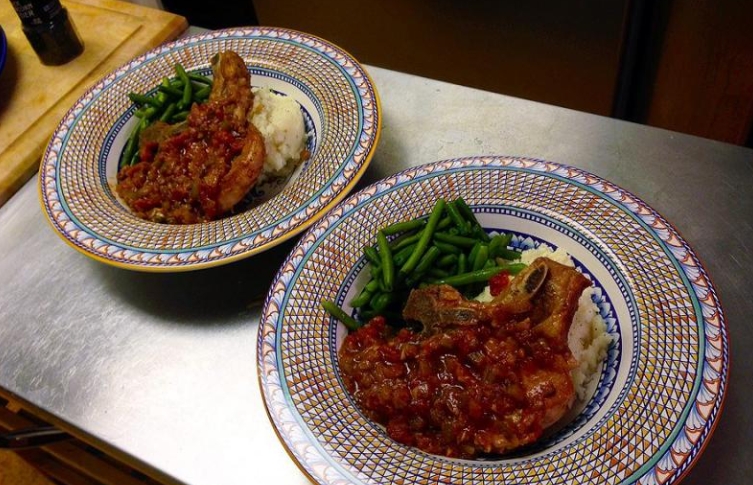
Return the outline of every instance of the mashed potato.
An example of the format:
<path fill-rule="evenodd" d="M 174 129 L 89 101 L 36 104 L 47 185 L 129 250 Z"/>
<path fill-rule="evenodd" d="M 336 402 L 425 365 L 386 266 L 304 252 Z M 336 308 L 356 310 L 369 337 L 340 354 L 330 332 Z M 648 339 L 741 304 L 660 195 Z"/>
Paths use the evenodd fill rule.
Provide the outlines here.
<path fill-rule="evenodd" d="M 290 175 L 306 156 L 306 148 L 307 136 L 302 112 L 298 103 L 290 97 L 276 93 L 268 88 L 253 88 L 254 96 L 254 104 L 249 116 L 250 120 L 262 134 L 265 140 L 266 156 L 262 175 L 260 177 L 259 182 Z"/>
<path fill-rule="evenodd" d="M 579 366 L 572 371 L 573 382 L 578 400 L 586 400 L 589 384 L 596 378 L 600 365 L 604 361 L 612 338 L 607 331 L 606 324 L 592 298 L 595 287 L 591 286 L 584 291 L 579 300 L 579 305 L 574 317 L 568 336 L 569 347 Z M 539 257 L 546 257 L 567 266 L 574 267 L 573 260 L 567 252 L 560 248 L 554 250 L 543 243 L 538 248 L 523 251 L 521 255 L 521 261 L 527 265 Z M 476 299 L 489 302 L 492 298 L 488 286 Z"/>

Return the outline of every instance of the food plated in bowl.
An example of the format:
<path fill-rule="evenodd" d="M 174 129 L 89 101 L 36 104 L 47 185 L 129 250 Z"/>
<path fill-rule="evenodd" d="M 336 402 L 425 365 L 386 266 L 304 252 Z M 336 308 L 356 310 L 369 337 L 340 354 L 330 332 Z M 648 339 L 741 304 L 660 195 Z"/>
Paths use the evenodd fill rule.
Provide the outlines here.
<path fill-rule="evenodd" d="M 367 168 L 379 138 L 381 117 L 377 92 L 367 73 L 354 58 L 340 48 L 320 38 L 292 30 L 262 27 L 223 29 L 189 37 L 155 48 L 106 76 L 92 88 L 70 109 L 53 135 L 42 160 L 39 179 L 42 206 L 56 232 L 73 247 L 98 260 L 121 267 L 145 271 L 185 271 L 231 262 L 263 251 L 301 232 L 347 194 Z M 128 199 L 138 190 L 118 190 L 118 176 L 129 140 L 141 120 L 142 108 L 128 95 L 135 93 L 157 99 L 161 84 L 175 77 L 177 66 L 193 77 L 213 78 L 212 58 L 226 52 L 236 53 L 246 65 L 255 99 L 282 96 L 295 101 L 304 120 L 307 152 L 294 171 L 247 184 L 238 184 L 239 177 L 233 177 L 231 183 L 215 185 L 233 190 L 242 185 L 244 193 L 221 199 L 222 213 L 172 219 L 145 203 L 146 197 L 160 190 L 139 192 L 132 200 L 148 208 L 141 213 Z M 262 133 L 266 154 L 282 148 L 284 140 L 270 141 L 271 134 Z M 189 195 L 203 190 L 200 184 L 175 185 Z M 265 115 L 263 110 L 247 114 L 252 117 Z"/>
<path fill-rule="evenodd" d="M 576 395 L 583 401 L 607 354 L 611 339 L 604 321 L 586 289 L 594 290 L 589 279 L 575 269 L 570 257 L 565 265 L 554 260 L 552 253 L 522 264 L 522 269 L 504 262 L 500 266 L 488 265 L 488 269 L 465 269 L 439 263 L 435 268 L 444 268 L 437 280 L 428 280 L 407 290 L 407 298 L 399 304 L 403 311 L 394 316 L 385 311 L 351 327 L 337 354 L 344 385 L 365 414 L 384 427 L 387 434 L 399 443 L 414 446 L 428 453 L 459 458 L 492 458 L 535 443 L 567 414 L 576 403 Z M 477 297 L 462 295 L 475 284 L 462 281 L 492 273 L 487 286 Z M 480 249 L 474 259 L 489 260 Z M 371 298 L 379 304 L 379 293 Z M 522 256 L 539 249 L 522 251 Z M 331 313 L 341 319 L 338 310 Z M 479 242 L 481 248 L 492 247 Z"/>
<path fill-rule="evenodd" d="M 261 386 L 270 418 L 285 446 L 304 471 L 317 483 L 378 483 L 400 476 L 405 482 L 474 483 L 552 483 L 676 482 L 696 459 L 716 422 L 727 383 L 728 346 L 725 322 L 714 289 L 693 252 L 669 223 L 634 195 L 594 175 L 569 166 L 537 160 L 500 157 L 473 157 L 443 161 L 408 169 L 360 191 L 339 204 L 306 233 L 281 268 L 265 303 L 259 336 L 258 363 Z M 574 270 L 589 281 L 589 298 L 603 321 L 607 343 L 591 379 L 568 407 L 533 440 L 511 448 L 469 453 L 448 453 L 403 440 L 371 414 L 350 386 L 341 360 L 343 344 L 355 333 L 321 305 L 329 300 L 351 317 L 360 315 L 351 304 L 374 277 L 364 248 L 377 246 L 378 231 L 402 221 L 428 218 L 438 199 L 454 200 L 462 196 L 487 234 L 511 234 L 507 249 L 520 252 L 548 248 L 566 253 L 572 260 Z M 405 401 L 418 403 L 420 395 L 409 394 Z M 480 363 L 490 355 L 477 354 Z M 489 411 L 482 408 L 473 412 L 483 415 Z M 491 365 L 497 372 L 505 366 Z"/>
<path fill-rule="evenodd" d="M 176 64 L 177 79 L 164 77 L 154 97 L 133 93 L 128 94 L 139 107 L 135 114 L 140 121 L 129 136 L 119 162 L 116 187 L 118 195 L 137 216 L 150 221 L 172 224 L 188 224 L 211 221 L 243 212 L 259 202 L 253 195 L 259 185 L 278 181 L 281 185 L 308 156 L 306 125 L 302 109 L 294 99 L 265 88 L 252 88 L 250 75 L 244 60 L 231 49 L 211 56 L 212 78 L 189 74 L 180 64 Z"/>

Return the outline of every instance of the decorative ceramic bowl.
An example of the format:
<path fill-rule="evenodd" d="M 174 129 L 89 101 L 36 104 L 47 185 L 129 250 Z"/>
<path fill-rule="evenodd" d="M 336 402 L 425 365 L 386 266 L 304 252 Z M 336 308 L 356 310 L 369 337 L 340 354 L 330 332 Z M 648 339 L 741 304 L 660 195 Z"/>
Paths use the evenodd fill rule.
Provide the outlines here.
<path fill-rule="evenodd" d="M 406 170 L 365 188 L 343 201 L 306 232 L 280 269 L 265 301 L 258 341 L 258 368 L 262 390 L 270 419 L 291 455 L 310 478 L 320 484 L 435 483 L 469 484 L 492 483 L 629 483 L 664 484 L 677 482 L 697 458 L 717 421 L 728 378 L 728 345 L 726 323 L 713 286 L 692 249 L 668 222 L 634 195 L 597 176 L 569 166 L 538 160 L 497 157 L 475 157 L 438 162 Z M 544 244 L 567 251 L 596 288 L 594 298 L 613 341 L 585 400 L 577 402 L 570 416 L 531 448 L 495 459 L 464 460 L 432 455 L 391 440 L 382 427 L 366 418 L 342 383 L 336 354 L 347 330 L 322 309 L 321 300 L 330 299 L 351 313 L 348 303 L 368 278 L 362 247 L 375 244 L 377 229 L 395 222 L 428 215 L 437 199 L 452 200 L 462 195 L 487 231 L 513 232 L 513 245 L 524 249 Z"/>
<path fill-rule="evenodd" d="M 179 271 L 203 268 L 230 262 L 261 252 L 303 231 L 346 195 L 366 170 L 378 141 L 381 121 L 379 99 L 374 85 L 360 64 L 346 52 L 325 40 L 300 32 L 275 28 L 255 27 L 220 30 L 184 38 L 149 51 L 106 76 L 85 93 L 67 113 L 54 133 L 42 160 L 39 177 L 42 206 L 56 232 L 74 248 L 100 261 L 124 268 L 148 271 Z M 139 218 L 116 196 L 115 186 L 118 163 L 127 139 L 137 121 L 128 93 L 155 90 L 164 76 L 174 77 L 174 64 L 179 63 L 187 70 L 211 76 L 210 59 L 216 52 L 233 49 L 244 59 L 251 73 L 252 87 L 266 87 L 295 99 L 302 109 L 309 137 L 310 159 L 273 193 L 257 188 L 257 201 L 250 209 L 216 221 L 185 225 L 153 223 Z"/>

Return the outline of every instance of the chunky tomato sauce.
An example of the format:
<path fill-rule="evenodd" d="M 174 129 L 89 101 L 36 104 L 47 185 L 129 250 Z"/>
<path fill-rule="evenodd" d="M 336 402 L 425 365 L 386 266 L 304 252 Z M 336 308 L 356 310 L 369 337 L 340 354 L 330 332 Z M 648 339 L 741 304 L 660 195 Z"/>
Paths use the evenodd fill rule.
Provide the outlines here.
<path fill-rule="evenodd" d="M 246 131 L 238 132 L 231 123 L 223 123 L 226 102 L 194 106 L 188 126 L 166 136 L 156 135 L 154 140 L 143 140 L 139 155 L 140 162 L 121 169 L 118 175 L 118 192 L 138 216 L 157 222 L 190 223 L 216 219 L 222 212 L 218 204 L 218 196 L 226 175 L 230 170 L 230 162 L 241 153 L 246 142 Z M 172 130 L 168 125 L 163 125 L 162 130 Z"/>
<path fill-rule="evenodd" d="M 537 332 L 528 319 L 517 321 L 498 312 L 490 323 L 445 329 L 440 333 L 425 335 L 407 328 L 395 329 L 379 316 L 345 338 L 339 356 L 344 383 L 367 416 L 386 427 L 387 434 L 400 443 L 417 447 L 429 453 L 455 457 L 472 458 L 482 454 L 501 453 L 533 442 L 542 435 L 552 396 L 558 391 L 562 395 L 572 394 L 572 382 L 568 375 L 574 364 L 568 345 Z"/>

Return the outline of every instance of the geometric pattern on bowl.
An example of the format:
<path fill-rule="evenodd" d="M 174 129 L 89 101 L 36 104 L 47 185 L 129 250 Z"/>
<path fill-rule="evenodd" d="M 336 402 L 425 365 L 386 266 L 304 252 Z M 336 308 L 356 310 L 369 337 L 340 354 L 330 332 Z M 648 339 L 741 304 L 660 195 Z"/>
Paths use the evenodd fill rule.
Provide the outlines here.
<path fill-rule="evenodd" d="M 39 174 L 40 199 L 43 209 L 56 232 L 74 248 L 96 259 L 116 266 L 145 271 L 184 271 L 227 263 L 261 252 L 300 233 L 346 196 L 368 167 L 380 135 L 381 117 L 378 95 L 371 79 L 356 60 L 337 46 L 315 36 L 291 30 L 265 27 L 251 27 L 219 30 L 188 37 L 162 45 L 134 59 L 106 76 L 87 91 L 64 116 L 51 138 L 43 157 Z M 154 90 L 164 76 L 174 77 L 174 65 L 179 62 L 187 70 L 211 73 L 210 58 L 223 50 L 234 50 L 243 58 L 252 74 L 252 86 L 269 88 L 293 98 L 300 104 L 309 128 L 313 131 L 310 159 L 294 174 L 277 195 L 242 212 L 214 221 L 198 224 L 160 224 L 138 218 L 115 194 L 117 163 L 128 136 L 137 121 L 128 93 Z"/>
<path fill-rule="evenodd" d="M 322 484 L 369 483 L 675 483 L 696 460 L 717 421 L 728 380 L 729 353 L 726 323 L 713 284 L 692 249 L 669 222 L 633 194 L 593 174 L 571 166 L 534 159 L 486 156 L 446 160 L 411 168 L 369 186 L 345 199 L 303 235 L 277 274 L 265 301 L 258 338 L 258 368 L 260 385 L 271 422 L 291 456 L 311 479 Z M 375 230 L 396 221 L 428 215 L 437 198 L 454 199 L 460 195 L 470 204 L 486 229 L 510 231 L 565 249 L 597 281 L 610 304 L 620 350 L 610 349 L 612 375 L 603 375 L 589 400 L 564 433 L 527 451 L 493 460 L 462 460 L 436 456 L 395 442 L 362 413 L 343 386 L 337 364 L 337 347 L 346 330 L 321 308 L 321 299 L 331 299 L 349 311 L 348 302 L 364 283 L 362 246 L 375 244 Z"/>

